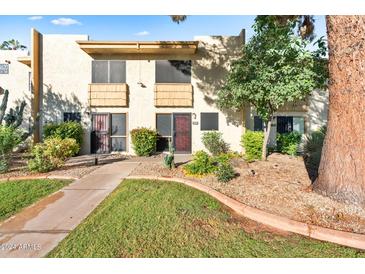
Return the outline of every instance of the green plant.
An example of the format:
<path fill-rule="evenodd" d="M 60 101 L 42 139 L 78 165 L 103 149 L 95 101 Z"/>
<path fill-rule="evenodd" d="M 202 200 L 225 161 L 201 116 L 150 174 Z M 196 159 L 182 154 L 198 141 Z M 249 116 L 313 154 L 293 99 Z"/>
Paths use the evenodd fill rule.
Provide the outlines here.
<path fill-rule="evenodd" d="M 4 173 L 4 172 L 8 171 L 12 152 L 15 147 L 21 142 L 21 135 L 19 131 L 13 127 L 11 126 L 4 126 L 0 125 L 0 173 Z"/>
<path fill-rule="evenodd" d="M 287 103 L 305 99 L 315 88 L 325 88 L 328 74 L 327 63 L 325 59 L 326 51 L 326 43 L 320 38 L 317 42 L 312 44 L 315 50 L 309 50 L 308 46 L 312 41 L 304 40 L 295 34 L 296 20 L 286 20 L 280 23 L 274 17 L 266 16 L 257 16 L 253 26 L 254 34 L 244 46 L 241 57 L 232 61 L 229 72 L 224 84 L 218 92 L 217 105 L 222 109 L 241 110 L 247 104 L 254 106 L 257 114 L 263 119 L 265 137 L 262 146 L 262 159 L 266 159 L 267 144 L 269 139 L 271 126 L 275 112 Z"/>
<path fill-rule="evenodd" d="M 38 144 L 34 146 L 31 152 L 32 159 L 28 160 L 28 167 L 30 171 L 46 172 L 56 168 L 63 167 L 65 160 L 74 155 L 77 154 L 80 148 L 75 139 L 71 138 L 62 139 L 59 137 L 49 137 L 42 143 Z"/>
<path fill-rule="evenodd" d="M 228 152 L 229 148 L 229 146 L 222 138 L 222 133 L 217 131 L 213 131 L 209 132 L 204 132 L 202 138 L 202 142 L 208 151 L 214 156 L 219 155 L 219 154 Z"/>
<path fill-rule="evenodd" d="M 232 165 L 231 164 L 230 159 L 231 159 L 230 155 L 226 154 L 223 154 L 218 157 L 216 157 L 217 165 L 217 167 L 214 173 L 217 178 L 219 182 L 227 182 L 231 180 L 235 177 L 235 172 Z"/>
<path fill-rule="evenodd" d="M 248 161 L 252 161 L 261 159 L 262 150 L 262 146 L 264 139 L 264 133 L 261 131 L 254 131 L 246 130 L 246 132 L 242 135 L 241 140 L 241 144 L 244 148 L 245 152 L 245 159 Z"/>
<path fill-rule="evenodd" d="M 306 165 L 310 171 L 311 178 L 314 179 L 316 178 L 318 174 L 318 170 L 320 162 L 322 151 L 323 144 L 326 133 L 326 129 L 325 125 L 318 130 L 313 132 L 307 136 L 306 136 L 304 141 L 303 150 L 304 158 Z"/>
<path fill-rule="evenodd" d="M 281 134 L 278 133 L 276 138 L 277 144 L 277 148 L 279 152 L 293 156 L 297 154 L 299 144 L 300 144 L 302 138 L 302 134 L 298 132 L 294 131 L 289 133 Z"/>
<path fill-rule="evenodd" d="M 149 156 L 153 154 L 156 150 L 157 136 L 157 132 L 154 130 L 148 128 L 140 127 L 142 128 L 137 128 L 132 130 L 131 133 L 131 138 L 133 146 L 135 153 L 139 156 Z"/>
<path fill-rule="evenodd" d="M 50 137 L 60 137 L 61 139 L 72 138 L 76 140 L 80 147 L 81 147 L 83 140 L 83 129 L 81 123 L 74 121 L 66 121 L 68 122 L 63 122 L 59 124 L 51 123 L 46 124 L 44 127 L 44 135 L 45 139 L 49 138 Z"/>
<path fill-rule="evenodd" d="M 209 154 L 204 151 L 200 150 L 201 151 L 197 151 L 193 156 L 193 161 L 187 164 L 183 167 L 183 168 L 186 174 L 191 175 L 206 175 L 211 173 L 215 171 L 216 167 L 214 163 L 214 159 L 213 158 L 209 156 Z"/>
<path fill-rule="evenodd" d="M 170 169 L 174 168 L 175 166 L 174 159 L 174 155 L 175 149 L 173 148 L 171 140 L 169 140 L 169 154 L 165 155 L 163 159 L 164 166 Z"/>

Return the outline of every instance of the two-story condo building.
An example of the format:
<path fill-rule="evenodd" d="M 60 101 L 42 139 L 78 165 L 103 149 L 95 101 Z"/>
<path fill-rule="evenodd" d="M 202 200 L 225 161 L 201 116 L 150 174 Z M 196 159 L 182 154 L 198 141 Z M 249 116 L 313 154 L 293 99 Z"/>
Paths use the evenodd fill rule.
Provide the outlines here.
<path fill-rule="evenodd" d="M 133 154 L 129 131 L 138 127 L 148 127 L 157 130 L 160 136 L 157 147 L 160 151 L 166 150 L 169 138 L 172 141 L 177 153 L 190 153 L 204 148 L 200 138 L 203 132 L 217 130 L 223 133 L 223 137 L 233 151 L 241 151 L 240 138 L 245 129 L 260 130 L 263 124 L 248 105 L 241 113 L 230 110 L 219 110 L 215 104 L 216 93 L 222 84 L 229 69 L 230 61 L 239 56 L 245 40 L 244 30 L 237 36 L 196 36 L 193 41 L 93 41 L 86 35 L 54 35 L 42 34 L 32 28 L 29 55 L 24 51 L 0 51 L 0 87 L 10 90 L 9 103 L 14 104 L 24 99 L 28 102 L 24 124 L 25 130 L 34 122 L 34 138 L 36 142 L 42 139 L 42 128 L 46 123 L 72 120 L 81 121 L 85 129 L 82 153 L 98 153 L 121 152 Z M 271 143 L 274 143 L 276 132 L 285 132 L 296 130 L 305 133 L 316 129 L 327 121 L 327 92 L 314 91 L 307 100 L 286 106 L 278 112 L 272 130 Z"/>

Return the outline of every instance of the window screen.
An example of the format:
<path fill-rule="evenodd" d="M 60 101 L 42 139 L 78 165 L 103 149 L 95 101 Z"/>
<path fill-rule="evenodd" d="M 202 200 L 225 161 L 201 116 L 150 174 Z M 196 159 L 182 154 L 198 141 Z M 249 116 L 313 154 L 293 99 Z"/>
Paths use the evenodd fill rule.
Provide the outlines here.
<path fill-rule="evenodd" d="M 258 116 L 254 116 L 254 131 L 263 131 L 263 123 L 262 119 Z"/>
<path fill-rule="evenodd" d="M 126 147 L 127 139 L 126 134 L 127 136 L 126 121 L 126 114 L 111 114 L 111 150 L 114 151 L 126 151 Z"/>
<path fill-rule="evenodd" d="M 110 83 L 125 83 L 126 81 L 126 62 L 124 61 L 110 61 L 110 71 L 109 69 L 110 75 Z"/>
<path fill-rule="evenodd" d="M 304 134 L 304 117 L 293 117 L 293 131 L 296 131 L 302 134 Z"/>
<path fill-rule="evenodd" d="M 92 61 L 92 82 L 95 83 L 108 83 L 108 61 Z"/>
<path fill-rule="evenodd" d="M 126 81 L 126 62 L 122 60 L 111 60 L 107 61 L 103 60 L 93 60 L 92 63 L 92 83 L 125 83 Z"/>
<path fill-rule="evenodd" d="M 171 118 L 171 114 L 157 114 L 156 117 L 156 123 L 157 123 L 156 127 L 159 134 L 159 135 L 164 136 L 171 136 L 172 134 L 172 127 Z"/>
<path fill-rule="evenodd" d="M 218 123 L 218 113 L 201 113 L 201 130 L 219 130 Z"/>
<path fill-rule="evenodd" d="M 172 114 L 156 114 L 156 128 L 159 135 L 158 137 L 157 144 L 157 151 L 167 151 L 169 148 L 169 140 L 172 140 L 172 123 L 171 118 L 172 120 Z"/>
<path fill-rule="evenodd" d="M 126 136 L 126 114 L 112 114 L 112 120 L 111 124 L 112 124 L 111 133 L 112 137 L 113 135 L 120 136 Z"/>
<path fill-rule="evenodd" d="M 191 60 L 156 60 L 156 83 L 191 83 Z"/>
<path fill-rule="evenodd" d="M 79 112 L 64 112 L 64 119 L 65 123 L 67 121 L 72 121 L 81 122 L 81 113 Z"/>

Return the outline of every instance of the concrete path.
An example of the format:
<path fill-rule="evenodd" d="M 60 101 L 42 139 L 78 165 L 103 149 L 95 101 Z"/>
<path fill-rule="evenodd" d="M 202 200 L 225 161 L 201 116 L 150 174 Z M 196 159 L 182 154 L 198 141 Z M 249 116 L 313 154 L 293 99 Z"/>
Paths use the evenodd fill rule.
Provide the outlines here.
<path fill-rule="evenodd" d="M 73 229 L 93 211 L 105 198 L 110 193 L 118 186 L 122 179 L 128 176 L 131 172 L 139 163 L 137 162 L 125 162 L 123 161 L 105 165 L 50 196 L 42 200 L 33 206 L 27 208 L 4 223 L 0 224 L 0 257 L 43 257 L 57 245 Z"/>

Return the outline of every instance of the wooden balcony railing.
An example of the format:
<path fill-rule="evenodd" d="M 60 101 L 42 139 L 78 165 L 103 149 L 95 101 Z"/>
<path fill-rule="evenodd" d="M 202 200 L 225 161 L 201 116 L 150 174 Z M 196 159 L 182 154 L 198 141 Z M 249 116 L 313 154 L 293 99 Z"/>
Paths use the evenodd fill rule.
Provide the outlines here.
<path fill-rule="evenodd" d="M 128 84 L 112 84 L 106 83 L 98 84 L 94 83 L 89 85 L 88 89 L 89 91 L 89 101 L 90 107 L 128 107 Z"/>
<path fill-rule="evenodd" d="M 154 92 L 155 92 L 154 101 L 155 107 L 193 107 L 193 88 L 191 84 L 179 84 L 181 83 L 172 84 L 155 84 Z"/>

